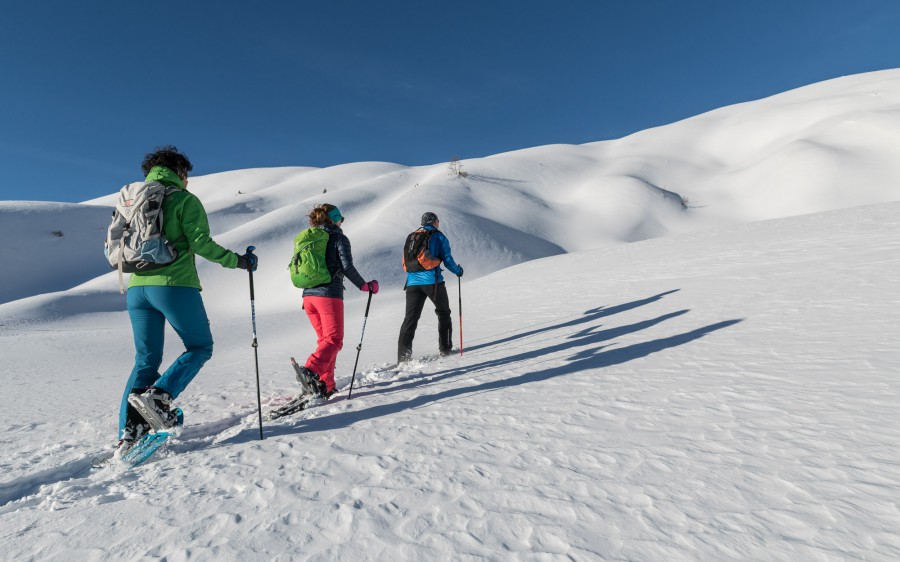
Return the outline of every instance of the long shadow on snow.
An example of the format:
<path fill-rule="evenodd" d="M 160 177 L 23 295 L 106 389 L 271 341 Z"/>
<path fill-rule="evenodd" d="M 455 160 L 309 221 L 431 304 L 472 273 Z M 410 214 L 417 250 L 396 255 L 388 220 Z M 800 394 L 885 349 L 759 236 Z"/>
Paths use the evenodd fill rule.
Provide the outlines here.
<path fill-rule="evenodd" d="M 532 361 L 538 358 L 569 349 L 585 345 L 594 345 L 646 329 L 670 319 L 686 314 L 688 310 L 681 310 L 660 316 L 656 318 L 610 329 L 598 330 L 599 326 L 591 327 L 569 336 L 569 340 L 579 338 L 576 342 L 569 341 L 534 350 L 507 356 L 462 367 L 451 368 L 434 374 L 415 376 L 409 383 L 397 385 L 395 381 L 385 390 L 365 390 L 372 389 L 372 385 L 364 387 L 357 392 L 356 396 L 364 396 L 374 394 L 381 394 L 411 389 L 420 386 L 429 385 L 444 379 L 455 377 L 464 374 L 472 374 L 479 371 L 498 368 L 516 363 L 520 361 Z"/>
<path fill-rule="evenodd" d="M 646 298 L 610 307 L 600 307 L 586 311 L 581 317 L 569 321 L 554 325 L 522 332 L 486 343 L 466 347 L 465 351 L 472 352 L 487 347 L 494 346 L 529 337 L 535 335 L 581 324 L 644 306 L 660 300 L 664 297 L 681 289 L 674 289 Z"/>
<path fill-rule="evenodd" d="M 567 374 L 583 369 L 600 367 L 620 363 L 696 339 L 712 331 L 740 321 L 734 320 L 703 328 L 681 335 L 615 350 L 602 352 L 607 346 L 594 347 L 575 353 L 572 362 L 562 367 L 529 373 L 512 378 L 420 397 L 403 402 L 373 407 L 365 410 L 315 418 L 315 426 L 310 426 L 313 420 L 305 420 L 293 427 L 269 428 L 265 432 L 268 436 L 303 432 L 309 429 L 329 429 L 352 424 L 362 420 L 390 414 L 457 396 L 524 384 Z M 565 342 L 467 366 L 449 369 L 431 375 L 417 376 L 403 385 L 393 381 L 388 389 L 378 389 L 379 383 L 359 389 L 355 396 L 385 394 L 427 385 L 464 374 L 470 374 L 524 361 L 528 361 L 576 347 L 595 346 L 607 341 L 643 330 L 665 321 L 686 314 L 688 310 L 681 310 L 637 323 L 604 330 L 599 326 L 591 326 L 569 336 Z M 38 492 L 41 486 L 88 475 L 90 470 L 90 459 L 83 459 L 0 484 L 0 508 Z M 195 428 L 189 439 L 172 445 L 174 451 L 182 453 L 213 444 L 220 445 L 257 439 L 257 428 L 242 430 L 233 436 L 217 441 L 222 429 L 230 427 L 246 415 L 245 411 L 224 420 Z M 677 289 L 643 299 L 610 307 L 601 307 L 586 311 L 581 317 L 565 322 L 517 334 L 474 347 L 469 350 L 504 344 L 514 340 L 579 325 L 652 303 L 673 292 Z"/>
<path fill-rule="evenodd" d="M 475 180 L 487 183 L 490 183 L 503 186 L 516 183 L 528 183 L 524 180 L 517 180 L 505 178 L 488 176 L 467 173 L 465 177 L 470 180 Z"/>
<path fill-rule="evenodd" d="M 406 401 L 375 406 L 363 410 L 338 413 L 333 415 L 302 420 L 293 426 L 285 427 L 270 427 L 267 433 L 268 437 L 316 431 L 325 431 L 347 427 L 365 420 L 390 415 L 409 409 L 417 408 L 460 396 L 507 388 L 542 381 L 588 369 L 597 369 L 624 363 L 697 340 L 711 333 L 739 323 L 743 319 L 733 319 L 709 325 L 681 334 L 615 349 L 603 350 L 607 345 L 576 353 L 571 362 L 561 366 L 529 372 L 513 377 L 462 388 L 453 388 L 430 395 L 421 395 Z M 615 330 L 587 333 L 576 345 L 570 343 L 567 347 L 607 340 Z M 226 442 L 244 442 L 255 439 L 255 430 L 247 429 Z M 686 311 L 681 311 L 647 322 L 656 323 L 667 317 L 678 316 Z M 451 372 L 469 372 L 470 369 L 454 369 L 440 376 L 449 376 Z M 547 352 L 543 350 L 535 353 L 521 355 L 534 355 Z M 483 365 L 501 362 L 487 362 Z"/>
<path fill-rule="evenodd" d="M 654 296 L 610 307 L 603 306 L 585 311 L 580 317 L 561 323 L 530 330 L 492 341 L 488 343 L 467 347 L 466 351 L 472 354 L 477 350 L 508 343 L 513 341 L 586 323 L 602 318 L 637 308 L 657 301 L 670 294 L 677 292 L 680 289 L 674 289 Z M 414 380 L 419 381 L 425 379 L 428 383 L 435 380 L 434 375 L 424 377 L 420 374 L 415 374 L 390 381 L 370 383 L 364 387 L 358 387 L 358 395 L 374 394 L 374 389 L 381 387 L 389 387 L 388 392 L 410 388 L 411 385 L 397 385 L 408 380 Z M 631 330 L 626 327 L 613 335 L 623 335 Z M 549 348 L 537 354 L 542 355 L 556 350 L 556 348 Z M 457 374 L 461 370 L 457 370 L 438 378 L 444 378 Z M 463 372 L 469 372 L 479 367 L 478 366 L 465 368 Z M 509 363 L 522 357 L 518 355 L 510 358 Z M 586 333 L 583 331 L 570 338 Z M 642 326 L 637 329 L 641 329 L 648 326 Z M 495 366 L 493 363 L 487 366 Z"/>

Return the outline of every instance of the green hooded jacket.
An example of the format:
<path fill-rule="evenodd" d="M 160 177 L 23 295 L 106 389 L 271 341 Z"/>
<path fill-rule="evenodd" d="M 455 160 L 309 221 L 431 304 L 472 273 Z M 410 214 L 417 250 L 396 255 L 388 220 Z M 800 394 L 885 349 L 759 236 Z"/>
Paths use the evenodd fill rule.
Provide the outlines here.
<path fill-rule="evenodd" d="M 208 220 L 204 207 L 198 198 L 189 192 L 181 179 L 170 169 L 160 166 L 152 167 L 145 181 L 158 181 L 169 187 L 175 187 L 179 189 L 166 196 L 163 202 L 163 233 L 166 240 L 176 248 L 178 256 L 172 264 L 147 272 L 136 272 L 131 274 L 128 287 L 143 286 L 180 286 L 201 289 L 195 262 L 195 254 L 228 268 L 236 268 L 238 261 L 237 254 L 218 245 L 210 236 Z"/>

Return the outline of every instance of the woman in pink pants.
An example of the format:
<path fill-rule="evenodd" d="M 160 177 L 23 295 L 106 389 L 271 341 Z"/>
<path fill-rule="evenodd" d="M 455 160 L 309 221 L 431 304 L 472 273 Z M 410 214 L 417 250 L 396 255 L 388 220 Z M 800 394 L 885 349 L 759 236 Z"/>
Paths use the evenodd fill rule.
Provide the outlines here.
<path fill-rule="evenodd" d="M 317 389 L 320 396 L 327 398 L 335 392 L 334 369 L 337 356 L 343 345 L 344 325 L 343 281 L 345 277 L 362 291 L 378 293 L 378 282 L 374 280 L 366 282 L 353 266 L 350 242 L 341 229 L 344 218 L 336 205 L 324 204 L 314 208 L 308 216 L 310 227 L 325 230 L 329 235 L 326 251 L 326 264 L 332 276 L 331 282 L 303 290 L 303 307 L 317 335 L 317 347 L 300 370 L 297 377 L 304 376 L 310 386 Z"/>

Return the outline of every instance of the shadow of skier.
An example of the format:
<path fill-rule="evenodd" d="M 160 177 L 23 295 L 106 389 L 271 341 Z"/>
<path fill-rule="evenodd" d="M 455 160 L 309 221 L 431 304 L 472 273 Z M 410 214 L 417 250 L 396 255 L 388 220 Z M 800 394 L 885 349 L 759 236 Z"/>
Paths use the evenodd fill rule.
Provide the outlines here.
<path fill-rule="evenodd" d="M 576 339 L 576 341 L 566 341 L 562 343 L 478 363 L 449 369 L 430 375 L 419 375 L 406 384 L 394 385 L 384 390 L 367 391 L 368 386 L 356 391 L 355 396 L 362 396 L 413 389 L 419 386 L 430 385 L 445 379 L 456 377 L 463 374 L 471 375 L 480 371 L 493 370 L 520 362 L 527 361 L 534 365 L 536 359 L 575 347 L 598 344 L 644 330 L 670 319 L 686 314 L 689 310 L 681 310 L 650 319 L 632 324 L 604 330 L 599 330 L 595 327 L 589 328 L 573 335 L 568 336 L 568 340 Z"/>
<path fill-rule="evenodd" d="M 295 425 L 269 427 L 266 433 L 270 437 L 320 431 L 328 431 L 351 426 L 359 422 L 393 414 L 462 396 L 503 389 L 546 380 L 590 369 L 597 369 L 621 364 L 695 341 L 711 333 L 739 324 L 743 319 L 733 319 L 709 325 L 676 335 L 613 349 L 602 346 L 580 352 L 573 356 L 573 360 L 563 365 L 529 372 L 505 379 L 491 381 L 476 385 L 452 388 L 432 394 L 420 395 L 406 401 L 378 405 L 356 411 L 347 411 L 312 419 L 301 419 Z M 610 330 L 603 330 L 586 335 L 576 344 L 569 343 L 567 347 L 583 344 L 596 344 L 614 337 L 627 327 Z M 256 428 L 246 430 L 221 444 L 251 441 L 256 438 Z M 679 311 L 652 320 L 632 325 L 631 330 L 641 329 L 686 312 Z M 444 377 L 472 370 L 468 368 L 451 370 L 440 375 Z M 481 369 L 491 364 L 510 363 L 508 359 L 482 363 Z M 540 350 L 525 355 L 535 357 L 548 351 Z"/>
<path fill-rule="evenodd" d="M 681 289 L 674 289 L 650 297 L 610 307 L 600 307 L 583 312 L 582 316 L 569 321 L 541 328 L 530 330 L 482 344 L 472 345 L 465 348 L 465 352 L 473 352 L 483 348 L 500 345 L 546 332 L 553 331 L 586 323 L 634 309 L 659 301 L 666 296 L 679 291 Z"/>
<path fill-rule="evenodd" d="M 364 387 L 357 387 L 356 396 L 362 396 L 384 392 L 392 392 L 411 388 L 420 384 L 425 384 L 467 372 L 494 367 L 555 352 L 573 345 L 568 343 L 507 357 L 502 360 L 495 360 L 462 368 L 453 369 L 434 375 L 415 374 L 381 383 L 370 383 Z M 474 351 L 504 344 L 541 334 L 546 334 L 587 323 L 653 303 L 680 289 L 674 289 L 647 298 L 609 307 L 599 307 L 585 311 L 580 317 L 564 322 L 531 330 L 467 348 L 467 352 L 472 355 Z M 682 314 L 688 311 L 680 311 L 660 318 L 595 334 L 594 340 L 610 337 L 617 337 L 652 326 L 660 321 Z M 383 391 L 376 390 L 383 387 L 389 387 Z M 568 338 L 579 337 L 577 334 Z M 583 331 L 578 334 L 588 333 Z M 405 381 L 417 381 L 410 383 Z"/>

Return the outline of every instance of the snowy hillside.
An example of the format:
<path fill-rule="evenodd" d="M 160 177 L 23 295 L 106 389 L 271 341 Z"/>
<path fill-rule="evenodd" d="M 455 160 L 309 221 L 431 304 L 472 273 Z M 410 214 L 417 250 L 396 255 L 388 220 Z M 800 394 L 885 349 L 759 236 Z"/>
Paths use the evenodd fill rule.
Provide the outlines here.
<path fill-rule="evenodd" d="M 259 248 L 262 269 L 260 277 L 265 309 L 276 309 L 294 293 L 284 271 L 294 234 L 306 224 L 305 215 L 315 203 L 332 202 L 343 209 L 360 271 L 395 287 L 402 286 L 398 245 L 426 208 L 437 212 L 470 279 L 537 258 L 738 223 L 890 201 L 900 200 L 900 126 L 900 71 L 894 70 L 836 79 L 761 100 L 730 107 L 617 140 L 583 145 L 552 145 L 461 162 L 466 177 L 452 177 L 446 163 L 414 168 L 384 163 L 358 163 L 326 168 L 282 168 L 236 171 L 191 178 L 190 187 L 205 203 L 217 241 L 239 251 L 251 243 Z M 34 260 L 0 272 L 0 287 L 17 278 L 58 278 L 53 260 Z M 201 265 L 207 298 L 228 299 L 233 290 L 227 275 L 216 266 Z M 94 242 L 83 247 L 95 264 L 105 231 L 73 217 L 64 228 L 93 232 Z M 82 291 L 115 291 L 113 274 L 87 284 Z M 5 239 L 22 238 L 10 222 L 2 222 L 0 232 Z M 25 318 L 44 317 L 33 307 L 18 310 Z M 111 206 L 112 195 L 88 203 Z M 0 295 L 0 303 L 23 294 Z M 82 276 L 72 276 L 73 285 L 86 279 Z M 39 284 L 32 295 L 48 290 Z M 27 256 L 31 246 L 16 251 Z"/>
<path fill-rule="evenodd" d="M 644 560 L 892 560 L 900 558 L 900 456 L 900 351 L 900 148 L 900 70 L 836 79 L 611 141 L 578 146 L 547 146 L 462 162 L 465 177 L 452 177 L 446 164 L 413 168 L 389 163 L 360 163 L 334 167 L 243 170 L 191 178 L 189 188 L 204 201 L 216 241 L 237 251 L 256 244 L 261 262 L 256 280 L 260 376 L 264 409 L 285 402 L 297 389 L 288 358 L 306 358 L 316 340 L 285 270 L 291 243 L 314 202 L 340 205 L 359 271 L 383 282 L 368 318 L 352 400 L 347 397 L 366 302 L 363 293 L 348 290 L 346 339 L 337 366 L 339 394 L 328 403 L 267 426 L 259 442 L 247 273 L 200 263 L 203 294 L 216 343 L 213 357 L 177 403 L 187 412 L 184 432 L 159 459 L 135 470 L 90 470 L 90 457 L 114 443 L 119 400 L 135 354 L 123 298 L 101 255 L 113 195 L 83 204 L 0 203 L 0 236 L 8 241 L 0 274 L 0 348 L 5 396 L 0 415 L 0 541 L 9 560 L 78 559 L 254 560 L 615 559 Z M 396 342 L 404 306 L 398 245 L 425 210 L 435 210 L 467 275 L 448 281 L 456 340 L 462 312 L 464 353 L 436 360 L 436 320 L 426 307 L 414 345 L 417 362 L 396 368 Z M 167 333 L 166 363 L 182 352 L 176 334 Z"/>
<path fill-rule="evenodd" d="M 102 247 L 111 215 L 110 207 L 61 203 L 19 202 L 0 202 L 0 236 L 4 242 L 0 246 L 0 261 L 3 265 L 0 277 L 0 304 L 33 295 L 64 290 L 109 271 L 109 267 L 103 254 Z"/>
<path fill-rule="evenodd" d="M 8 374 L 0 510 L 6 555 L 15 560 L 67 557 L 88 560 L 146 558 L 221 560 L 337 559 L 348 560 L 504 559 L 775 560 L 892 560 L 900 555 L 898 391 L 900 203 L 759 223 L 538 260 L 463 285 L 465 354 L 396 369 L 390 365 L 402 312 L 401 294 L 375 296 L 354 392 L 294 418 L 267 424 L 265 442 L 257 439 L 254 375 L 247 323 L 213 314 L 217 353 L 182 399 L 190 424 L 168 454 L 138 470 L 88 472 L 88 455 L 110 443 L 114 411 L 131 355 L 127 320 L 120 312 L 73 316 L 50 326 L 0 332 Z M 286 358 L 310 351 L 312 340 L 296 303 L 282 314 L 260 316 L 262 390 L 267 406 L 287 397 L 295 386 Z M 340 358 L 338 385 L 347 388 L 353 358 L 354 326 L 362 321 L 360 300 L 348 310 L 348 344 Z M 419 355 L 433 353 L 435 321 L 426 314 L 415 345 Z"/>

